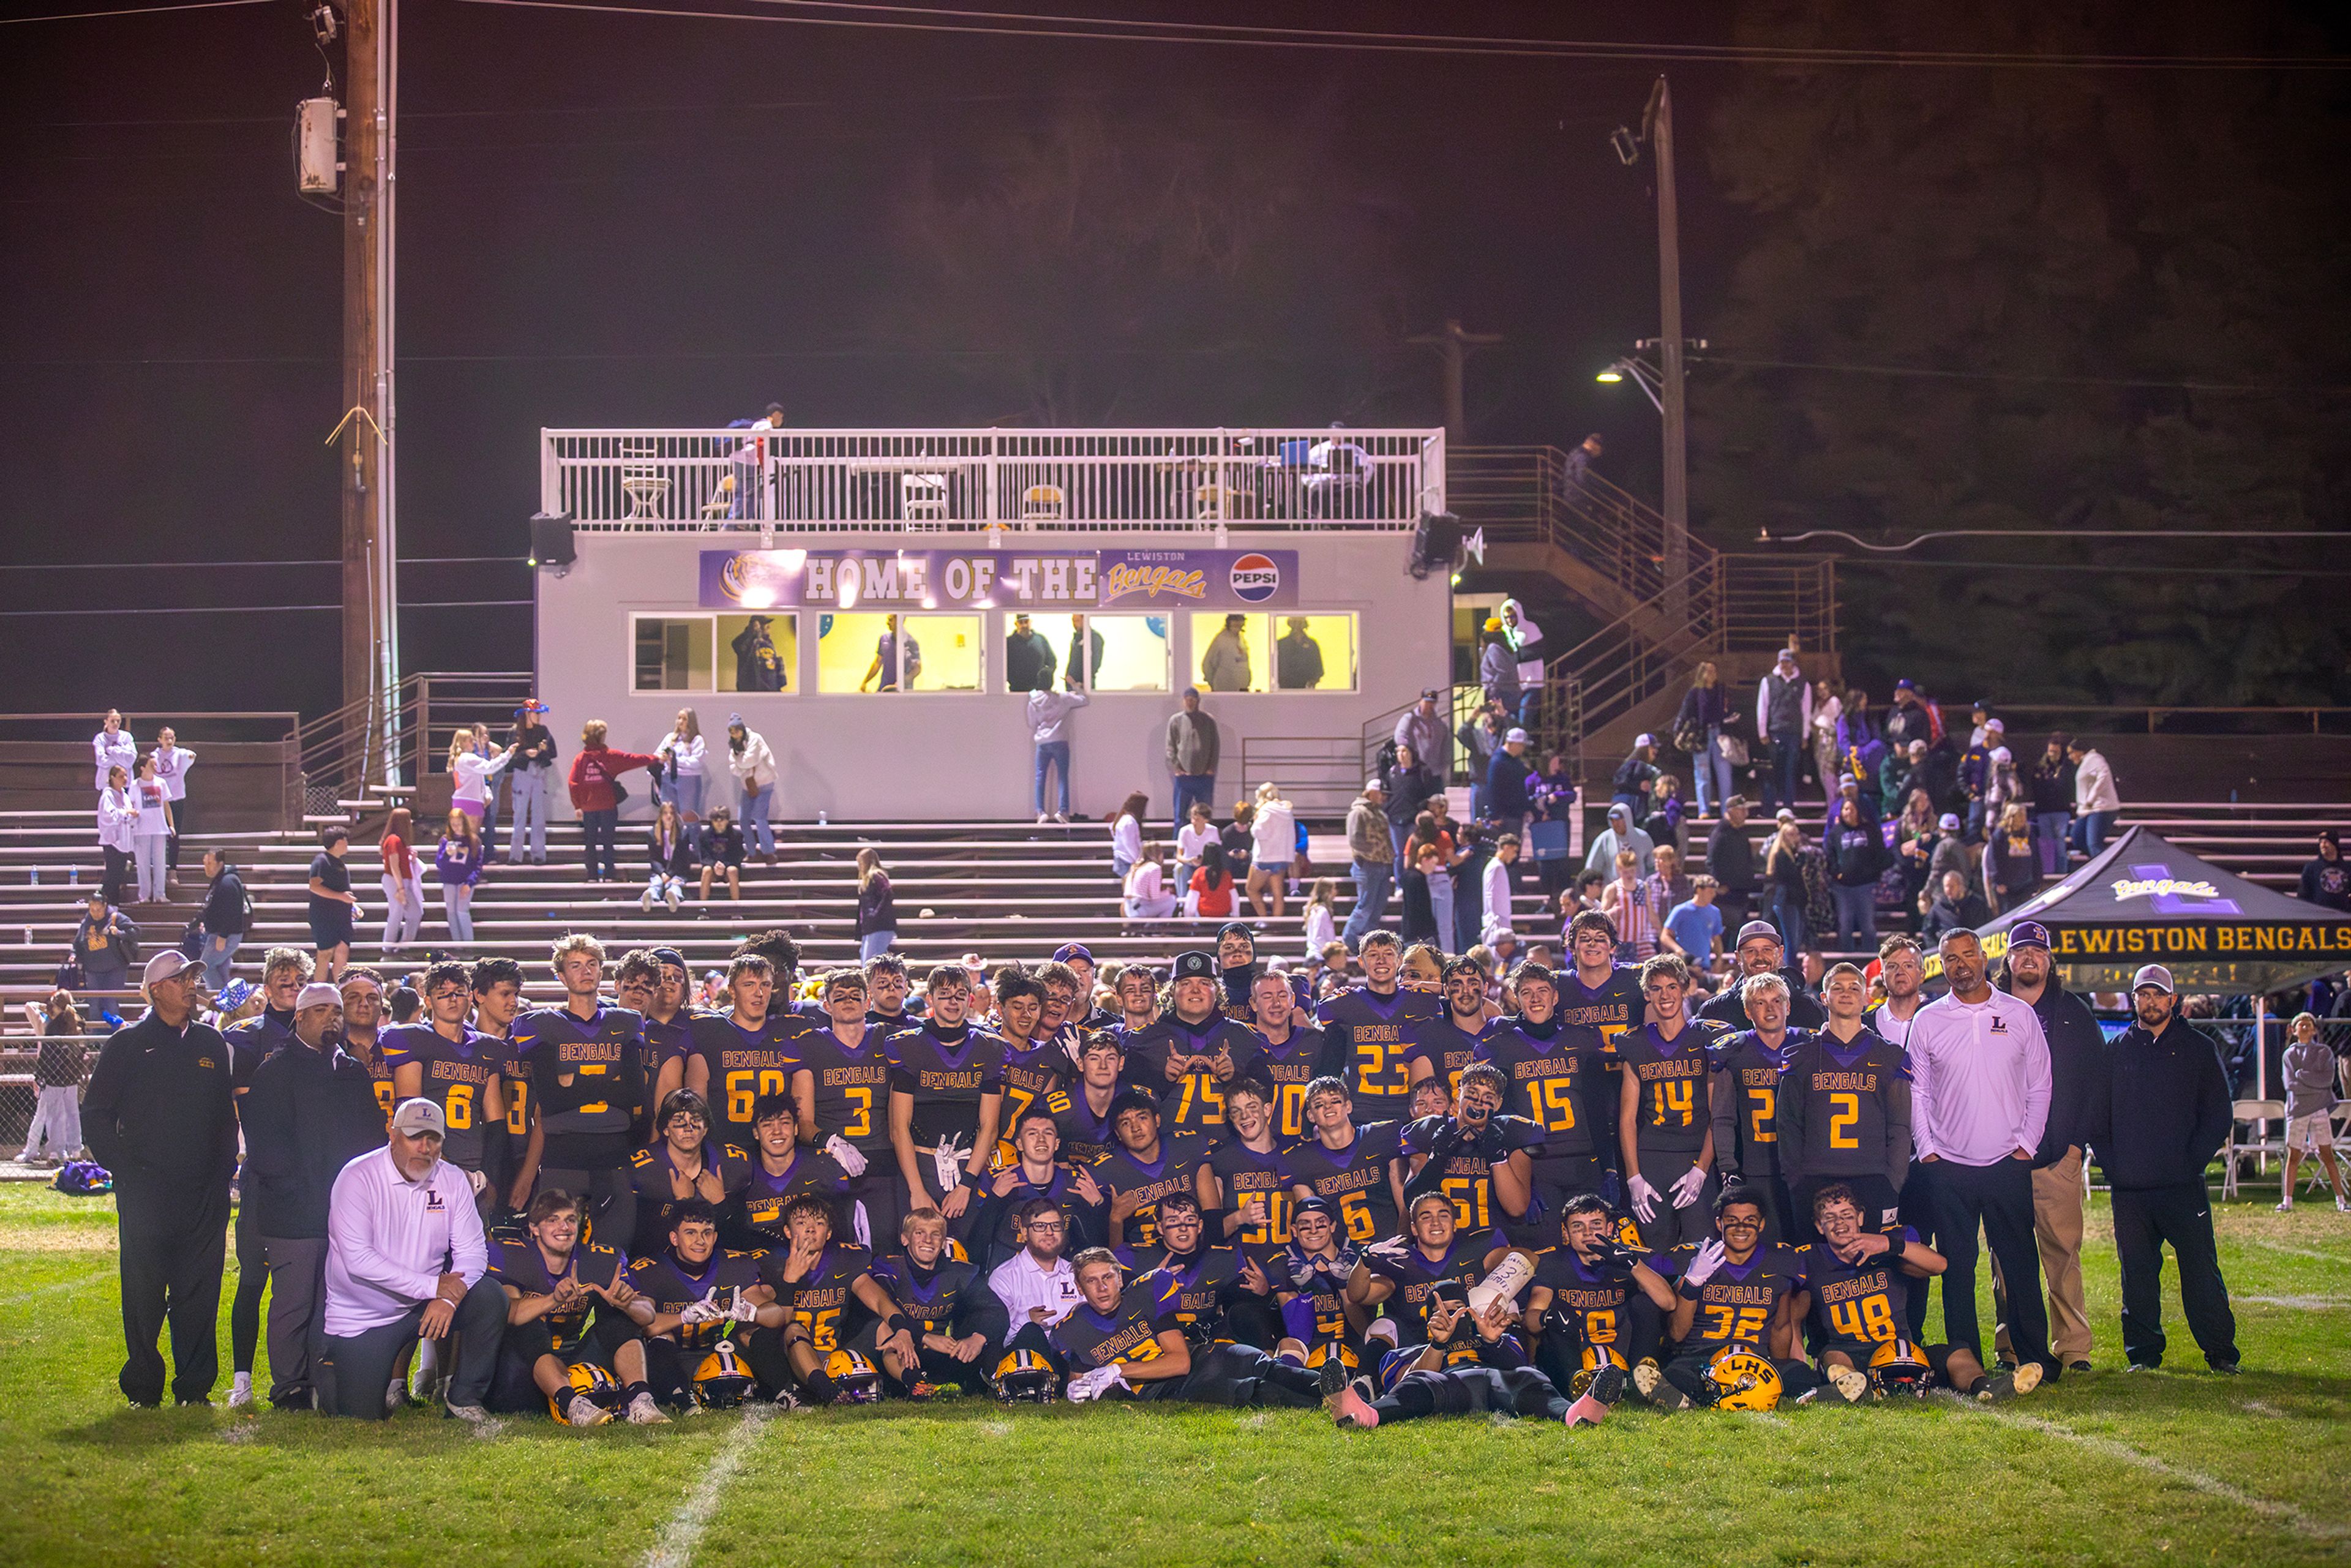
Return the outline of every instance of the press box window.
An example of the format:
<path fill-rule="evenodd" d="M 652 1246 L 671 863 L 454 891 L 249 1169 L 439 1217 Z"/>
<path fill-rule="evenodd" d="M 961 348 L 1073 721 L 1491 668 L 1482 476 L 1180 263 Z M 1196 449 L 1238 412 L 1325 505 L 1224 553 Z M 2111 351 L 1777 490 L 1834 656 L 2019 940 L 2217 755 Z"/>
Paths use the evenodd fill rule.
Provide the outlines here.
<path fill-rule="evenodd" d="M 1265 692 L 1271 688 L 1268 635 L 1269 617 L 1262 613 L 1194 612 L 1192 617 L 1192 671 L 1186 684 L 1196 685 L 1205 691 L 1224 693 Z"/>
<path fill-rule="evenodd" d="M 752 694 L 785 692 L 793 689 L 798 680 L 797 615 L 760 613 L 745 615 L 720 615 L 716 618 L 716 691 Z"/>
<path fill-rule="evenodd" d="M 640 693 L 714 691 L 714 629 L 711 616 L 674 617 L 639 615 L 632 622 L 632 690 Z"/>
<path fill-rule="evenodd" d="M 824 613 L 818 616 L 818 692 L 828 695 L 854 695 L 860 692 L 979 690 L 981 618 L 976 615 L 920 615 L 903 618 L 885 613 Z"/>
<path fill-rule="evenodd" d="M 1353 692 L 1357 689 L 1357 616 L 1353 612 L 1311 614 L 1297 612 L 1270 616 L 1276 637 L 1271 654 L 1274 689 L 1283 691 Z"/>
<path fill-rule="evenodd" d="M 1066 676 L 1076 672 L 1080 689 L 1101 693 L 1164 692 L 1169 689 L 1169 622 L 1158 615 L 1092 615 L 1030 613 L 1028 632 L 1043 643 L 1015 643 L 1019 634 L 1019 612 L 1002 612 L 999 629 L 1003 648 L 1001 688 L 1019 695 L 1034 688 L 1035 678 L 1050 662 L 1051 685 L 1060 690 Z"/>

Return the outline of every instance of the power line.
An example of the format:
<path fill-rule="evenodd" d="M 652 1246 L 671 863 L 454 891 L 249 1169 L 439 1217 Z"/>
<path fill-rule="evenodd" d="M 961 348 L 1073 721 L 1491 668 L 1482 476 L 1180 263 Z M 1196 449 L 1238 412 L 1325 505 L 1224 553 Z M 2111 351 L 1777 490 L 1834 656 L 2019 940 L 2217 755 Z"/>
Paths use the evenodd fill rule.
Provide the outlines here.
<path fill-rule="evenodd" d="M 469 4 L 691 19 L 738 20 L 862 29 L 1108 41 L 1220 45 L 1299 50 L 1577 60 L 1842 66 L 1919 66 L 2093 69 L 2339 69 L 2351 65 L 2351 58 L 2338 57 L 2161 56 L 1805 48 L 1728 45 L 1678 45 L 1271 27 L 880 5 L 851 5 L 831 0 L 745 0 L 748 3 L 810 7 L 791 14 L 697 10 L 575 0 L 465 0 Z"/>
<path fill-rule="evenodd" d="M 1926 379 L 1965 380 L 2265 395 L 2340 395 L 2351 392 L 2351 386 L 2224 383 L 2197 382 L 1949 370 L 1859 363 L 1802 361 L 1736 358 L 1713 355 L 1692 355 L 1694 361 L 1743 368 L 1794 370 Z"/>
<path fill-rule="evenodd" d="M 2060 538 L 2070 542 L 2130 538 L 2151 539 L 2215 538 L 2241 540 L 2288 539 L 2305 542 L 2351 538 L 2351 531 L 2329 530 L 2111 529 L 2104 530 L 2029 529 L 1977 529 L 1928 530 L 1900 543 L 1872 543 L 1844 530 L 1819 529 L 1772 537 L 1766 528 L 1759 533 L 1758 544 L 1796 544 L 1817 538 L 1842 539 L 1874 554 L 1900 554 L 1929 540 L 1963 538 Z"/>
<path fill-rule="evenodd" d="M 2272 577 L 2318 578 L 2351 577 L 2351 570 L 2302 570 L 2220 566 L 2084 565 L 2068 563 L 2058 569 L 2071 573 L 2196 576 L 2209 578 L 2265 578 Z M 1897 559 L 1850 559 L 1841 563 L 1847 570 L 1894 568 L 1959 569 L 1970 571 L 2047 569 L 2052 563 L 2045 561 L 2000 561 L 1906 558 Z"/>
<path fill-rule="evenodd" d="M 126 607 L 101 606 L 64 609 L 0 610 L 0 617 L 14 618 L 68 616 L 73 617 L 181 614 L 261 614 L 342 612 L 346 607 L 340 602 L 325 604 L 216 606 Z M 535 604 L 534 599 L 431 601 L 402 601 L 397 607 L 402 610 L 454 608 L 520 607 Z"/>
<path fill-rule="evenodd" d="M 52 14 L 29 16 L 0 17 L 0 25 L 102 18 L 267 4 L 274 0 L 184 0 L 181 3 L 85 12 Z"/>

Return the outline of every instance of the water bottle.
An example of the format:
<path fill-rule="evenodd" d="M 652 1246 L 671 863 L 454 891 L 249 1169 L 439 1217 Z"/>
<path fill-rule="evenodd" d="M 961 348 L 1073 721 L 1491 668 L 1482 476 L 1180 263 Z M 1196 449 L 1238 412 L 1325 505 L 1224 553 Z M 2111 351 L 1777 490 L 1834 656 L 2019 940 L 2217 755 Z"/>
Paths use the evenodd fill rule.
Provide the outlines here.
<path fill-rule="evenodd" d="M 78 865 L 69 869 L 69 885 L 78 887 Z"/>
<path fill-rule="evenodd" d="M 820 828 L 828 825 L 828 812 L 820 809 L 818 819 L 818 824 Z"/>
<path fill-rule="evenodd" d="M 39 885 L 40 880 L 39 867 L 37 865 L 30 869 L 30 884 L 36 886 Z"/>

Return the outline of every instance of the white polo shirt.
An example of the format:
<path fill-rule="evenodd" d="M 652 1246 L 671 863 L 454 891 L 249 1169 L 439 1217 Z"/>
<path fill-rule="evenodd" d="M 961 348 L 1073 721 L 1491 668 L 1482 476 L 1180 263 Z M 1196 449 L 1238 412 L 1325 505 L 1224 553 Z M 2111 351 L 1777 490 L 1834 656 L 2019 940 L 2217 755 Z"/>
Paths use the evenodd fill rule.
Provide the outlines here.
<path fill-rule="evenodd" d="M 1026 1247 L 998 1267 L 987 1277 L 990 1287 L 1005 1305 L 1009 1321 L 1006 1343 L 1030 1321 L 1030 1309 L 1042 1307 L 1046 1312 L 1045 1327 L 1056 1325 L 1069 1316 L 1082 1301 L 1068 1258 L 1057 1258 L 1050 1270 L 1041 1268 Z"/>
<path fill-rule="evenodd" d="M 1980 1168 L 2040 1146 L 2053 1092 L 2050 1051 L 2038 1017 L 2032 1006 L 1995 988 L 1981 1003 L 1969 1004 L 1948 993 L 1916 1013 L 1905 1041 L 1912 1073 L 1912 1127 L 1915 1154 Z"/>
<path fill-rule="evenodd" d="M 351 1160 L 336 1177 L 330 1198 L 329 1249 L 325 1271 L 325 1333 L 343 1339 L 393 1322 L 434 1296 L 442 1272 L 455 1272 L 471 1287 L 486 1272 L 486 1239 L 467 1172 L 440 1160 L 418 1182 L 402 1177 L 385 1145 Z"/>

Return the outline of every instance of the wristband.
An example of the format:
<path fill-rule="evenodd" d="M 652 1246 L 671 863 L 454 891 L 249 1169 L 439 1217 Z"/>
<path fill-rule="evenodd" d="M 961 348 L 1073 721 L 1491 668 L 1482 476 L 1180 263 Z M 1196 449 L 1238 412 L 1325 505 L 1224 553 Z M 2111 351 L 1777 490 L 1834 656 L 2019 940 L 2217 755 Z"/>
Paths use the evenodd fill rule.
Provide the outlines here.
<path fill-rule="evenodd" d="M 1694 1302 L 1701 1301 L 1703 1296 L 1703 1284 L 1694 1287 L 1689 1281 L 1682 1280 L 1677 1286 L 1677 1293 L 1685 1299 Z"/>
<path fill-rule="evenodd" d="M 905 1332 L 911 1334 L 917 1333 L 917 1326 L 903 1312 L 893 1313 L 889 1321 L 888 1327 L 893 1332 Z"/>

